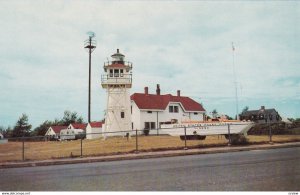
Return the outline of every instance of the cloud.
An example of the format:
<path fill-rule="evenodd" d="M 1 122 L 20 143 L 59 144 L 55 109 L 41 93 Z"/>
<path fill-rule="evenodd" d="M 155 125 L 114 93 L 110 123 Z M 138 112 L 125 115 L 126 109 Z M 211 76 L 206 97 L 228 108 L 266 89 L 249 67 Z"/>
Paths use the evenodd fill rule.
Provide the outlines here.
<path fill-rule="evenodd" d="M 126 60 L 133 61 L 133 87 L 131 92 L 142 92 L 145 85 L 154 92 L 157 83 L 161 84 L 162 92 L 174 94 L 179 88 L 183 95 L 198 97 L 208 108 L 218 106 L 231 115 L 235 112 L 228 104 L 234 105 L 235 91 L 233 74 L 231 41 L 235 44 L 234 64 L 238 82 L 238 93 L 241 104 L 248 104 L 243 100 L 248 100 L 259 105 L 266 99 L 279 101 L 285 98 L 291 104 L 299 99 L 299 67 L 300 58 L 298 54 L 300 42 L 299 35 L 300 3 L 295 1 L 285 2 L 201 2 L 194 1 L 184 2 L 173 1 L 135 2 L 69 1 L 1 1 L 0 6 L 0 17 L 6 20 L 0 20 L 1 29 L 0 52 L 0 83 L 2 94 L 0 105 L 1 110 L 11 108 L 11 112 L 1 113 L 1 123 L 8 125 L 17 119 L 19 113 L 28 112 L 35 126 L 45 120 L 57 117 L 66 109 L 75 110 L 86 117 L 87 110 L 88 53 L 84 51 L 83 42 L 87 37 L 86 32 L 92 31 L 96 32 L 97 47 L 92 56 L 92 120 L 102 119 L 106 103 L 106 92 L 101 88 L 100 77 L 103 72 L 103 62 L 119 48 L 126 56 Z M 293 111 L 290 106 L 288 113 L 299 116 L 299 111 Z M 300 107 L 296 103 L 295 110 Z"/>

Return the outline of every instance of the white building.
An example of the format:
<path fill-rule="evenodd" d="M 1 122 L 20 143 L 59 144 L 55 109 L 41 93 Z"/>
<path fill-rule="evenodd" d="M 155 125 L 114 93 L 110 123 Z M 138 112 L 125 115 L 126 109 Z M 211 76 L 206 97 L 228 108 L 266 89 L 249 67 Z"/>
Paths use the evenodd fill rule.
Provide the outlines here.
<path fill-rule="evenodd" d="M 48 136 L 55 139 L 59 139 L 60 137 L 60 132 L 62 129 L 66 129 L 68 127 L 66 126 L 62 126 L 56 125 L 58 126 L 50 126 L 49 128 L 45 134 L 45 136 Z"/>
<path fill-rule="evenodd" d="M 0 139 L 3 139 L 4 137 L 0 132 Z"/>
<path fill-rule="evenodd" d="M 66 128 L 69 129 L 80 129 L 85 130 L 87 126 L 87 124 L 83 123 L 73 123 L 69 124 L 70 125 Z"/>
<path fill-rule="evenodd" d="M 116 53 L 112 55 L 112 61 L 104 63 L 104 68 L 105 74 L 101 78 L 101 82 L 102 86 L 107 92 L 107 107 L 105 115 L 105 126 L 103 127 L 103 131 L 108 132 L 118 132 L 122 131 L 131 130 L 131 125 L 130 102 L 130 93 L 129 91 L 132 86 L 132 76 L 131 72 L 132 68 L 132 63 L 124 61 L 124 55 L 119 52 L 118 48 Z M 105 136 L 111 136 L 122 135 L 125 133 L 111 133 L 109 134 L 105 134 Z"/>
<path fill-rule="evenodd" d="M 190 98 L 189 97 L 181 96 L 179 89 L 176 96 L 170 95 L 172 94 L 161 95 L 159 85 L 157 85 L 156 94 L 148 94 L 148 87 L 145 87 L 144 93 L 134 93 L 131 97 L 132 130 L 156 129 L 160 128 L 160 124 L 167 122 L 176 121 L 180 122 L 185 121 L 203 121 L 205 117 L 205 110 L 202 105 Z M 150 131 L 150 134 L 154 134 L 159 133 L 158 131 Z"/>
<path fill-rule="evenodd" d="M 102 133 L 102 122 L 92 122 L 88 123 L 88 124 L 86 128 L 86 139 L 94 139 L 99 138 L 103 136 Z"/>

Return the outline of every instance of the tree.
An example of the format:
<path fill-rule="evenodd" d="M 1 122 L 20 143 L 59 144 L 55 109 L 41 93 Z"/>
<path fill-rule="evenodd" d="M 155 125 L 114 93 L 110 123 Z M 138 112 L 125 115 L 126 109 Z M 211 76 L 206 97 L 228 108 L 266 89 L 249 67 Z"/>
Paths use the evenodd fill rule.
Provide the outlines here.
<path fill-rule="evenodd" d="M 225 115 L 228 120 L 233 120 L 233 118 L 227 115 Z"/>
<path fill-rule="evenodd" d="M 0 126 L 0 133 L 3 134 L 4 133 L 6 129 L 2 126 Z"/>
<path fill-rule="evenodd" d="M 218 113 L 216 109 L 215 108 L 212 112 L 212 116 L 213 118 L 217 118 Z"/>
<path fill-rule="evenodd" d="M 26 136 L 30 136 L 30 132 L 32 125 L 28 123 L 28 117 L 27 115 L 23 113 L 22 115 L 17 122 L 14 128 L 13 129 L 12 133 L 12 137 L 19 137 Z"/>
<path fill-rule="evenodd" d="M 57 119 L 57 117 L 54 121 L 48 120 L 45 121 L 37 127 L 36 127 L 32 133 L 32 135 L 37 136 L 44 136 L 49 128 L 50 126 L 61 125 L 66 125 L 66 126 L 70 124 L 71 123 L 84 123 L 84 121 L 82 117 L 80 116 L 78 116 L 77 112 L 73 112 L 66 110 L 65 112 L 64 110 L 64 115 L 62 119 Z"/>
<path fill-rule="evenodd" d="M 46 120 L 47 121 L 45 121 L 37 127 L 34 129 L 33 134 L 35 136 L 44 136 L 49 128 L 49 127 L 53 125 L 57 125 L 58 124 L 54 124 L 54 122 Z"/>
<path fill-rule="evenodd" d="M 77 115 L 77 112 L 72 112 L 67 110 L 64 113 L 64 115 L 63 119 L 59 122 L 63 125 L 69 125 L 71 123 L 84 123 L 84 121 L 82 117 Z"/>
<path fill-rule="evenodd" d="M 10 126 L 9 125 L 6 129 L 2 126 L 0 126 L 0 132 L 3 136 L 7 138 L 11 137 L 12 133 L 12 130 Z"/>
<path fill-rule="evenodd" d="M 242 113 L 247 112 L 249 109 L 249 107 L 247 106 L 245 106 L 242 111 Z"/>

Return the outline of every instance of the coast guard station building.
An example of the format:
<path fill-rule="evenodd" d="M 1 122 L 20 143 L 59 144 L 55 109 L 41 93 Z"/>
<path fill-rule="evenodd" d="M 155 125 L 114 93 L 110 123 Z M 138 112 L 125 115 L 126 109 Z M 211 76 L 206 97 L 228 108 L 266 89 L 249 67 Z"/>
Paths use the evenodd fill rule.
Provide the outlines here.
<path fill-rule="evenodd" d="M 190 98 L 185 96 L 181 96 L 179 89 L 176 95 L 166 94 L 164 95 L 160 94 L 160 87 L 161 86 L 157 85 L 156 94 L 148 94 L 148 87 L 145 86 L 144 93 L 134 93 L 131 97 L 131 109 L 132 129 L 144 130 L 145 129 L 149 130 L 153 129 L 157 129 L 161 126 L 159 125 L 167 122 L 176 121 L 180 122 L 185 121 L 203 121 L 205 117 L 205 110 L 202 105 Z"/>
<path fill-rule="evenodd" d="M 101 77 L 101 84 L 107 93 L 107 107 L 105 117 L 105 122 L 102 127 L 103 132 L 109 132 L 108 136 L 116 136 L 118 133 L 125 134 L 121 131 L 140 130 L 144 130 L 159 129 L 159 125 L 167 122 L 176 121 L 180 122 L 185 121 L 203 121 L 205 115 L 205 111 L 201 104 L 198 103 L 189 97 L 181 96 L 179 89 L 176 95 L 167 94 L 163 95 L 160 94 L 160 88 L 157 84 L 156 94 L 148 94 L 148 87 L 145 87 L 144 93 L 135 93 L 130 96 L 130 90 L 132 86 L 132 63 L 125 60 L 125 56 L 117 48 L 117 52 L 111 56 L 112 60 L 104 63 L 104 73 Z"/>

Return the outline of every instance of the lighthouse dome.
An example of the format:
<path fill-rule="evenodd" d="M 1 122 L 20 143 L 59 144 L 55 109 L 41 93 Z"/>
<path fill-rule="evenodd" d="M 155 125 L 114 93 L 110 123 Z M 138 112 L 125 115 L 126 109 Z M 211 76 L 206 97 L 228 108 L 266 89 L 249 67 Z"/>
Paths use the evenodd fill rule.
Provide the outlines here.
<path fill-rule="evenodd" d="M 112 57 L 114 62 L 118 62 L 119 63 L 124 61 L 125 55 L 121 54 L 119 51 L 119 49 L 117 49 L 117 53 L 116 53 L 110 56 Z"/>

